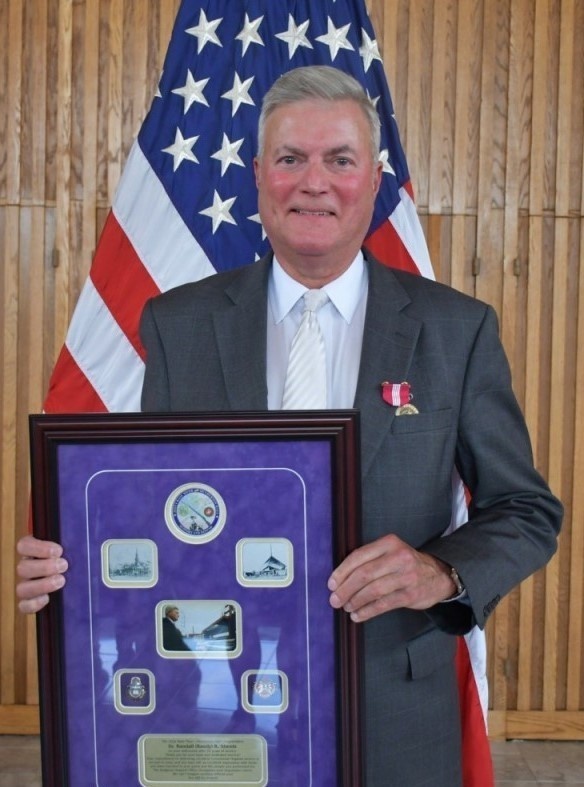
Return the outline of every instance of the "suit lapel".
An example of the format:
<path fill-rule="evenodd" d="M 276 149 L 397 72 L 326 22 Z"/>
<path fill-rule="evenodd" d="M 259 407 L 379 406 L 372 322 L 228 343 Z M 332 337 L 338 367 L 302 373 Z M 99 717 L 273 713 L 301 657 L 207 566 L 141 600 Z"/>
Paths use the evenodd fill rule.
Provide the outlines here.
<path fill-rule="evenodd" d="M 361 411 L 362 470 L 365 475 L 391 426 L 396 410 L 384 402 L 381 396 L 382 381 L 399 382 L 406 381 L 421 327 L 420 322 L 407 316 L 404 311 L 411 299 L 391 271 L 373 260 L 369 260 L 369 289 L 359 374 L 354 406 Z M 215 332 L 229 406 L 235 410 L 250 410 L 267 409 L 266 355 L 268 277 L 271 263 L 271 254 L 241 272 L 245 273 L 226 288 L 226 295 L 233 305 L 214 315 Z"/>
<path fill-rule="evenodd" d="M 388 405 L 381 397 L 381 384 L 385 381 L 396 383 L 406 381 L 421 327 L 420 321 L 407 316 L 403 311 L 410 302 L 409 296 L 392 273 L 374 261 L 369 261 L 369 289 L 359 376 L 354 406 L 361 411 L 362 472 L 365 476 L 391 426 L 395 413 L 395 408 Z"/>
<path fill-rule="evenodd" d="M 267 409 L 266 354 L 267 312 L 267 288 L 268 276 L 271 260 L 271 255 L 241 271 L 243 275 L 227 287 L 226 294 L 234 306 L 215 314 L 214 319 L 216 338 L 224 376 L 225 386 L 230 408 L 236 410 L 250 410 Z"/>

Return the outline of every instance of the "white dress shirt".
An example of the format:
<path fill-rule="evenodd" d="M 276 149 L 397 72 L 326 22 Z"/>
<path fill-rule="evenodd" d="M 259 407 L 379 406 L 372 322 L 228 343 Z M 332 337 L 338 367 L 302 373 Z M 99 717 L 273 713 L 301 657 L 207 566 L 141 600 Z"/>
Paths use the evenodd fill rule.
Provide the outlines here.
<path fill-rule="evenodd" d="M 330 299 L 318 312 L 317 316 L 324 338 L 327 368 L 327 409 L 348 408 L 353 407 L 357 383 L 361 353 L 368 288 L 368 275 L 363 256 L 361 251 L 343 274 L 322 288 Z M 268 409 L 281 409 L 286 374 L 291 343 L 300 323 L 303 307 L 302 297 L 308 288 L 289 276 L 274 257 L 268 289 L 267 350 Z"/>

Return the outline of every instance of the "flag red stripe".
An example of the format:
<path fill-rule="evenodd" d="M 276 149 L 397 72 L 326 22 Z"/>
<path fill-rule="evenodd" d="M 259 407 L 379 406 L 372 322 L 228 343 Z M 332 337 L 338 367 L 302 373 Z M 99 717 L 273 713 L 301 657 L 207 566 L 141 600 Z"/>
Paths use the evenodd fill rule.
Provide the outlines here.
<path fill-rule="evenodd" d="M 418 275 L 420 272 L 416 264 L 408 252 L 399 235 L 389 220 L 383 222 L 379 228 L 372 233 L 365 239 L 364 246 L 377 259 L 381 262 L 390 267 L 407 271 Z"/>
<path fill-rule="evenodd" d="M 413 201 L 415 201 L 413 187 L 411 181 L 412 180 L 407 180 L 403 185 L 403 187 L 407 192 Z"/>
<path fill-rule="evenodd" d="M 469 652 L 465 639 L 459 636 L 456 658 L 457 675 L 459 687 L 459 695 L 462 733 L 462 749 L 463 781 L 464 787 L 494 787 L 494 775 L 490 749 L 485 723 L 476 683 L 472 669 Z"/>
<path fill-rule="evenodd" d="M 52 374 L 48 394 L 44 403 L 44 410 L 49 413 L 107 412 L 107 408 L 90 383 L 87 378 L 74 359 L 65 344 L 62 349 Z"/>
<path fill-rule="evenodd" d="M 114 318 L 140 356 L 144 359 L 144 351 L 139 338 L 139 321 L 146 300 L 158 294 L 160 290 L 142 263 L 135 250 L 120 226 L 114 214 L 110 211 L 96 251 L 95 262 L 90 271 L 90 276 L 96 289 L 108 307 Z"/>

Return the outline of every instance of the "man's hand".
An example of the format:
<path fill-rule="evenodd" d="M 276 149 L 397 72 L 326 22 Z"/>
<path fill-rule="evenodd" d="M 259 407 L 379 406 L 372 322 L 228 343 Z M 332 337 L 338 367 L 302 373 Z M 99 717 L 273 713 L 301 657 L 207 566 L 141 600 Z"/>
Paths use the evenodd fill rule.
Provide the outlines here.
<path fill-rule="evenodd" d="M 67 561 L 62 556 L 62 547 L 58 544 L 48 541 L 41 540 L 28 535 L 20 539 L 17 544 L 17 551 L 21 558 L 17 565 L 16 570 L 22 581 L 16 585 L 16 594 L 19 599 L 19 610 L 24 613 L 36 613 L 48 603 L 50 593 L 61 588 L 65 583 L 64 573 L 68 567 Z"/>
<path fill-rule="evenodd" d="M 328 587 L 331 591 L 330 602 L 334 608 L 343 608 L 355 622 L 363 622 L 388 611 L 402 607 L 419 610 L 424 610 L 454 595 L 456 587 L 450 576 L 450 567 L 433 556 L 417 551 L 394 535 L 387 535 L 352 552 L 334 571 L 328 581 Z"/>

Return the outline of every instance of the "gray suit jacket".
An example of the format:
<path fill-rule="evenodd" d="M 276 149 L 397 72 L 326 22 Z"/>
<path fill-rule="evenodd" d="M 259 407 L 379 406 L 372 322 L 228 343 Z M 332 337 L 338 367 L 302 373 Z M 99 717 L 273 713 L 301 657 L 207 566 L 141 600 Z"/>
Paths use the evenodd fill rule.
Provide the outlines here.
<path fill-rule="evenodd" d="M 408 684 L 436 677 L 436 687 L 424 686 L 419 701 L 429 692 L 452 692 L 441 670 L 451 670 L 455 640 L 449 634 L 467 632 L 475 623 L 482 627 L 502 597 L 525 577 L 547 562 L 555 550 L 563 509 L 534 468 L 525 423 L 511 388 L 509 367 L 499 338 L 496 315 L 490 307 L 440 284 L 387 268 L 368 258 L 370 280 L 360 370 L 354 406 L 361 411 L 362 450 L 363 538 L 367 542 L 389 532 L 456 567 L 468 591 L 468 603 L 443 603 L 426 612 L 401 609 L 379 617 L 365 625 L 368 739 L 379 720 L 403 739 L 411 737 L 399 708 L 391 721 L 397 693 L 409 693 L 412 687 L 397 689 L 388 676 L 395 673 Z M 267 284 L 271 260 L 269 256 L 258 263 L 177 288 L 147 303 L 142 322 L 142 338 L 148 353 L 142 403 L 143 411 L 261 410 L 267 407 L 266 364 Z M 451 520 L 451 475 L 454 465 L 472 494 L 469 523 L 449 536 L 441 537 Z M 381 397 L 381 382 L 409 381 L 419 415 L 399 416 Z M 372 763 L 367 784 L 389 785 L 385 735 L 367 751 Z M 392 780 L 401 787 L 418 784 L 414 772 L 420 753 L 407 767 L 408 781 L 396 774 Z M 417 719 L 413 731 L 431 741 L 431 719 Z M 456 711 L 444 711 L 453 696 L 440 702 L 442 723 L 456 725 Z M 456 775 L 444 775 L 444 785 L 456 785 Z M 429 766 L 420 764 L 420 785 Z M 431 784 L 441 785 L 438 775 Z"/>

